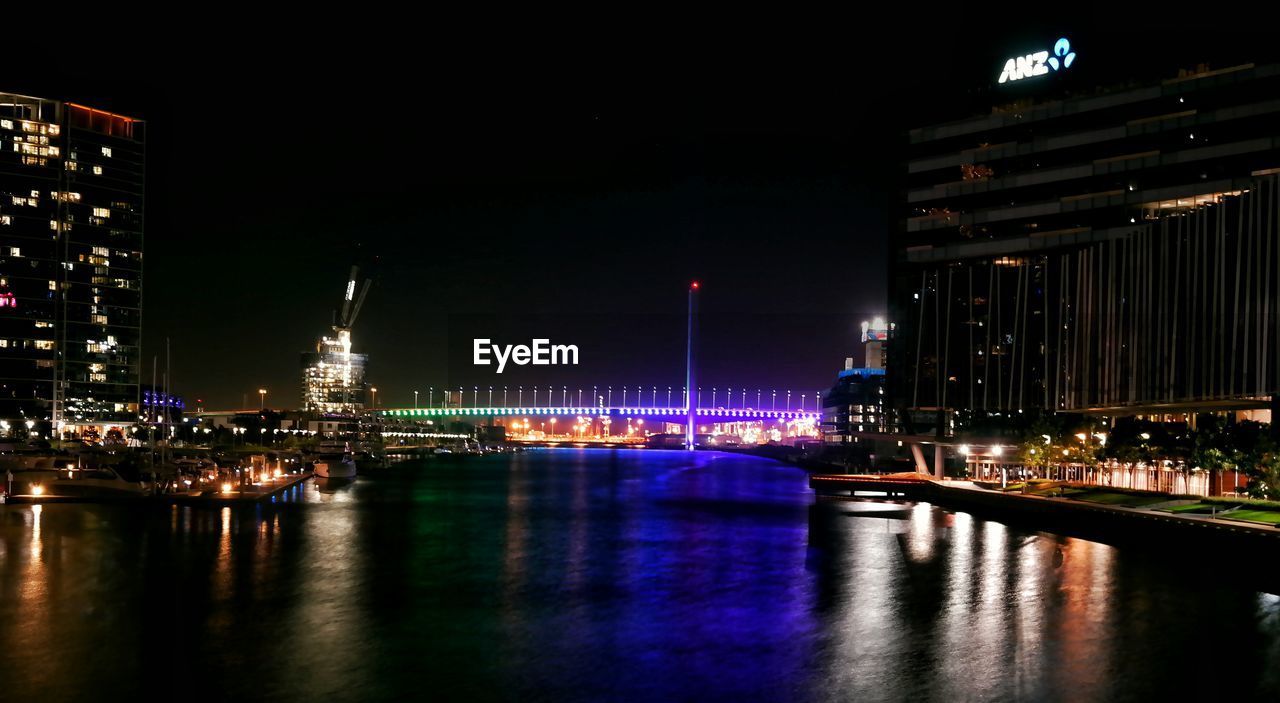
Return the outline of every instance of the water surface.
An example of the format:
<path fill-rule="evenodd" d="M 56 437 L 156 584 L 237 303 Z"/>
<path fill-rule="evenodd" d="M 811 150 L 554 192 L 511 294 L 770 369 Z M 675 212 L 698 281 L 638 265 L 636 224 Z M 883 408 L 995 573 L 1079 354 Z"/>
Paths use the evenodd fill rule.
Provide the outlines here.
<path fill-rule="evenodd" d="M 1201 573 L 1192 554 L 1175 563 L 1168 554 L 1028 531 L 923 504 L 816 501 L 801 470 L 771 461 L 732 454 L 568 449 L 400 465 L 348 485 L 304 484 L 276 504 L 218 508 L 112 505 L 0 506 L 0 700 L 39 700 L 162 697 L 245 697 L 290 700 L 392 700 L 411 696 L 444 700 L 1090 700 L 1240 696 L 1280 698 L 1280 597 L 1258 592 L 1230 574 Z"/>

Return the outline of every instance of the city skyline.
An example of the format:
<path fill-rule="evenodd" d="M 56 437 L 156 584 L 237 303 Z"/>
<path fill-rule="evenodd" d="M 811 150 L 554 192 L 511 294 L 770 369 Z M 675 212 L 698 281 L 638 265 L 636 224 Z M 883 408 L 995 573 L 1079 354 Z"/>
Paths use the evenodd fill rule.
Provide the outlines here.
<path fill-rule="evenodd" d="M 50 25 L 9 23 L 0 88 L 0 650 L 7 654 L 1 698 L 21 700 L 552 700 L 556 701 L 1119 700 L 1280 700 L 1280 412 L 1280 43 L 1270 25 L 1121 6 L 968 5 L 709 14 L 622 7 L 555 18 L 565 37 L 491 7 L 483 23 L 360 7 L 333 21 L 299 10 L 285 26 L 217 5 L 171 31 L 158 13 L 120 10 L 82 33 L 72 10 Z"/>

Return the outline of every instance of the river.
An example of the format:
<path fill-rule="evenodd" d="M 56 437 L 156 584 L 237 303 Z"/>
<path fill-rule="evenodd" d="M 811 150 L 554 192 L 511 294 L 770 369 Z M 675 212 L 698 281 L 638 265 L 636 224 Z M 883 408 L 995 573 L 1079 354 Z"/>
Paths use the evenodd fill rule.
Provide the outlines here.
<path fill-rule="evenodd" d="M 802 470 L 772 461 L 736 454 L 556 449 L 474 458 L 400 464 L 346 485 L 301 484 L 272 504 L 216 508 L 115 504 L 0 505 L 0 700 L 244 698 L 283 700 L 771 700 L 783 701 L 968 700 L 1138 700 L 1163 696 L 1280 700 L 1280 596 L 1257 591 L 1235 575 L 1201 570 L 1195 555 L 1104 544 L 1015 528 L 925 504 L 815 500 Z"/>

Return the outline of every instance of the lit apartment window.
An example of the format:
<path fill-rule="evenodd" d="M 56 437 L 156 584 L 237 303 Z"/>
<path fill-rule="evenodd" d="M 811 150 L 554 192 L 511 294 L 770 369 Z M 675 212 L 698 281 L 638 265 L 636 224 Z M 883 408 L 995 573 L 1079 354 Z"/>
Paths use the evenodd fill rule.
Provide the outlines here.
<path fill-rule="evenodd" d="M 108 324 L 108 318 L 106 315 L 96 314 L 91 316 L 91 322 L 95 324 L 106 325 Z"/>
<path fill-rule="evenodd" d="M 12 223 L 11 217 L 7 215 L 0 215 L 0 225 L 11 225 Z"/>
<path fill-rule="evenodd" d="M 52 350 L 54 347 L 54 341 L 50 340 L 35 340 L 35 348 L 42 350 Z"/>
<path fill-rule="evenodd" d="M 11 120 L 5 119 L 0 121 L 0 128 L 8 129 L 10 130 L 14 129 L 14 124 Z"/>
<path fill-rule="evenodd" d="M 94 175 L 102 175 L 103 173 L 103 168 L 100 166 L 97 165 L 93 166 L 93 171 Z"/>
<path fill-rule="evenodd" d="M 8 348 L 9 346 L 9 341 L 6 339 L 0 339 L 0 348 Z"/>
<path fill-rule="evenodd" d="M 102 208 L 95 207 L 93 210 L 93 215 L 96 217 L 105 218 L 110 217 L 111 211 L 107 208 Z M 101 253 L 106 254 L 105 250 Z"/>
<path fill-rule="evenodd" d="M 22 257 L 21 251 L 19 247 L 9 247 L 9 255 L 15 257 Z"/>
<path fill-rule="evenodd" d="M 102 156 L 111 157 L 112 155 L 112 148 L 103 146 L 101 149 Z"/>
<path fill-rule="evenodd" d="M 105 383 L 107 379 L 105 373 L 90 373 L 89 378 L 90 382 L 98 382 Z"/>

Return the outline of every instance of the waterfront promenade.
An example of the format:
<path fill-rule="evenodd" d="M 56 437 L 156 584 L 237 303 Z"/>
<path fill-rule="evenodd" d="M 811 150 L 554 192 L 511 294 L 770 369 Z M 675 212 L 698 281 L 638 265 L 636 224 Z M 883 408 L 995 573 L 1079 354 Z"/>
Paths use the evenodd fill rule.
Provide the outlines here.
<path fill-rule="evenodd" d="M 889 476 L 813 474 L 808 481 L 820 498 L 871 494 L 933 503 L 942 507 L 962 509 L 1044 530 L 1083 535 L 1103 541 L 1120 541 L 1129 536 L 1172 538 L 1232 547 L 1275 549 L 1280 546 L 1280 531 L 1275 523 L 1232 517 L 1235 512 L 1261 518 L 1244 502 L 1201 503 L 1197 497 L 1135 492 L 1120 494 L 1095 492 L 1096 487 L 1059 482 L 1046 482 L 1034 492 L 1004 491 L 963 480 L 942 480 L 903 474 Z M 1102 501 L 1122 500 L 1129 495 L 1128 505 Z M 1203 507 L 1204 513 L 1190 512 Z"/>

